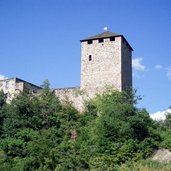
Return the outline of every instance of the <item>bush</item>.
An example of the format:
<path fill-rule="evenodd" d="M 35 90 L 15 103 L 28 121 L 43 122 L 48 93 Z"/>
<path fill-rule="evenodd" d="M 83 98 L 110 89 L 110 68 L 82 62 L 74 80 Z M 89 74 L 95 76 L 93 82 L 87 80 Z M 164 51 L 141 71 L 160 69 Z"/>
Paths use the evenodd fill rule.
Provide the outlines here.
<path fill-rule="evenodd" d="M 148 157 L 157 146 L 158 142 L 160 141 L 160 137 L 156 130 L 157 126 L 155 122 L 150 119 L 148 112 L 144 109 L 137 109 L 135 106 L 138 98 L 132 93 L 120 92 L 109 90 L 100 95 L 98 95 L 87 103 L 87 110 L 82 114 L 75 109 L 70 102 L 63 104 L 61 104 L 59 100 L 48 87 L 47 83 L 42 91 L 37 97 L 27 93 L 22 93 L 8 105 L 5 104 L 3 100 L 3 96 L 0 97 L 0 112 L 2 119 L 1 133 L 0 152 L 0 170 L 35 170 L 39 171 L 56 170 L 117 170 L 120 165 L 131 160 L 136 161 L 142 158 Z M 73 139 L 73 131 L 75 135 Z M 166 145 L 170 144 L 165 142 Z"/>

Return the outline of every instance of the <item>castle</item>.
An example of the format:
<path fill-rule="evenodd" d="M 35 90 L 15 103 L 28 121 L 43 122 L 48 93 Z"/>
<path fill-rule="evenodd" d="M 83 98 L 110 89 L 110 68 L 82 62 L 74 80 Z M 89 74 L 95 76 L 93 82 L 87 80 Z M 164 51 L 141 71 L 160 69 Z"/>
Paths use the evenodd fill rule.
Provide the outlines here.
<path fill-rule="evenodd" d="M 72 102 L 77 109 L 82 110 L 84 105 L 83 102 L 87 97 L 92 98 L 97 93 L 102 93 L 105 89 L 106 86 L 110 86 L 117 90 L 122 91 L 132 87 L 132 53 L 133 49 L 123 35 L 107 31 L 104 32 L 91 37 L 86 38 L 80 41 L 81 43 L 81 82 L 80 87 L 62 88 L 52 89 L 57 96 L 58 96 L 61 101 L 68 100 Z M 42 89 L 40 87 L 32 84 L 20 79 L 16 78 L 0 80 L 0 90 L 3 90 L 7 95 L 7 101 L 9 101 L 17 94 L 21 91 L 23 91 L 26 89 L 34 93 Z"/>

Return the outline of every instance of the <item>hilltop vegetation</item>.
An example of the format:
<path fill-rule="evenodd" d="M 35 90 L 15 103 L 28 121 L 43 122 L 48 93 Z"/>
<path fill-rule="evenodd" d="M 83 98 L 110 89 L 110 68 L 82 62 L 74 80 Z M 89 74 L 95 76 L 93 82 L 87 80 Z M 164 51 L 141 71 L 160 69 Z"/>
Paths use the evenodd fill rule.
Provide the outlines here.
<path fill-rule="evenodd" d="M 89 170 L 97 171 L 112 170 L 132 170 L 138 168 L 136 162 L 143 163 L 142 161 L 150 156 L 154 149 L 161 147 L 171 149 L 171 137 L 169 136 L 171 132 L 171 117 L 169 114 L 165 122 L 159 123 L 152 120 L 149 116 L 148 112 L 144 109 L 137 109 L 135 105 L 139 98 L 133 93 L 120 92 L 109 90 L 102 94 L 97 96 L 86 104 L 86 109 L 84 113 L 80 113 L 74 108 L 70 102 L 66 102 L 65 104 L 61 104 L 58 98 L 49 89 L 46 85 L 40 96 L 34 96 L 26 92 L 22 93 L 9 104 L 5 104 L 5 96 L 2 91 L 0 94 L 0 135 L 1 139 L 0 144 L 0 170 L 5 171 L 46 171 Z M 148 163 L 143 165 L 147 165 L 143 167 L 148 167 Z M 164 166 L 161 166 L 161 171 Z M 167 167 L 171 168 L 168 164 Z"/>

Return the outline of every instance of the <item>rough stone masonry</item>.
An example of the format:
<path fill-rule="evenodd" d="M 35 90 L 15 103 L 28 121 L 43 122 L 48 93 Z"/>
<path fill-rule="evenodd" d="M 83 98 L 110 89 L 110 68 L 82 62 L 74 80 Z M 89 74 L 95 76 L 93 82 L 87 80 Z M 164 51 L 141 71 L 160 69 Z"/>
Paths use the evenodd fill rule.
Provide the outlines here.
<path fill-rule="evenodd" d="M 76 108 L 81 111 L 84 109 L 84 101 L 95 96 L 96 93 L 101 93 L 105 90 L 106 86 L 110 86 L 117 90 L 122 91 L 132 87 L 132 53 L 133 49 L 123 35 L 116 33 L 106 31 L 104 32 L 87 38 L 80 41 L 81 43 L 81 82 L 80 87 L 66 88 L 62 88 L 52 89 L 62 102 L 66 100 L 71 101 Z M 9 94 L 11 94 L 10 97 L 14 97 L 15 92 L 17 92 L 14 87 L 9 89 L 5 85 L 6 80 L 1 80 L 0 89 L 2 89 Z M 26 86 L 32 90 L 39 89 L 39 87 L 30 83 L 31 86 Z"/>

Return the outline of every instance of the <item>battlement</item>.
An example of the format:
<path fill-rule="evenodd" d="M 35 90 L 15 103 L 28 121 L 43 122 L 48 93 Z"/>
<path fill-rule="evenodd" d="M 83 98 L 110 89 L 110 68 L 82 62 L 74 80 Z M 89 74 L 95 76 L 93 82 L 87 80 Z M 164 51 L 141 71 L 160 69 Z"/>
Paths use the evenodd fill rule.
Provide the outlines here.
<path fill-rule="evenodd" d="M 86 90 L 90 97 L 93 97 L 96 93 L 100 93 L 104 91 L 105 87 L 108 86 L 112 87 L 117 90 L 121 91 L 132 87 L 132 53 L 133 49 L 132 48 L 123 36 L 117 33 L 114 33 L 107 31 L 100 34 L 81 40 L 82 55 L 81 66 L 81 89 Z"/>

